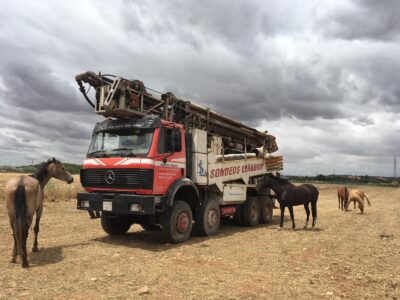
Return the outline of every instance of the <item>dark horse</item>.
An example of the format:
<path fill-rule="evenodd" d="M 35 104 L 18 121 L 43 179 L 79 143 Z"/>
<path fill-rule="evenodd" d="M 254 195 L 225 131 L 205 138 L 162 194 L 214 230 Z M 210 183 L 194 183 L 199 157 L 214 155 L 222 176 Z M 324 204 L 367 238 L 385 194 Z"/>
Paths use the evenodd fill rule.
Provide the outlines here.
<path fill-rule="evenodd" d="M 293 206 L 303 205 L 306 211 L 307 217 L 304 229 L 307 229 L 310 213 L 309 205 L 311 202 L 311 209 L 313 218 L 312 227 L 315 227 L 317 216 L 317 203 L 319 192 L 313 185 L 309 184 L 304 184 L 299 186 L 295 186 L 287 180 L 276 176 L 268 172 L 264 177 L 261 184 L 264 188 L 269 187 L 277 194 L 277 198 L 280 204 L 281 216 L 279 229 L 282 229 L 284 216 L 285 208 L 288 207 L 292 223 L 292 228 L 295 229 L 294 217 L 293 210 Z"/>
<path fill-rule="evenodd" d="M 35 237 L 32 252 L 38 252 L 38 240 L 39 224 L 43 208 L 44 192 L 44 188 L 48 182 L 53 177 L 71 184 L 73 182 L 73 178 L 70 173 L 65 170 L 63 164 L 54 158 L 53 159 L 41 164 L 38 170 L 33 174 L 29 176 L 24 175 L 12 178 L 7 181 L 5 188 L 5 197 L 7 210 L 10 224 L 13 230 L 14 246 L 10 263 L 15 263 L 18 254 L 20 255 L 22 267 L 28 267 L 29 263 L 27 258 L 26 243 L 28 236 L 29 228 L 32 222 L 34 213 L 36 213 L 36 220 L 34 228 Z"/>

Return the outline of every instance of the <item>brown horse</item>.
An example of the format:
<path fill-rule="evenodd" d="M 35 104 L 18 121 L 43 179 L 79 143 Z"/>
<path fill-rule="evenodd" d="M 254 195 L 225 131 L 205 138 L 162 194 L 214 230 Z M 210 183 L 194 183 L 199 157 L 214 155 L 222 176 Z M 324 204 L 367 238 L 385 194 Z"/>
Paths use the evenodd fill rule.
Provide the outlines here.
<path fill-rule="evenodd" d="M 362 214 L 364 211 L 364 204 L 365 198 L 367 201 L 369 206 L 371 206 L 371 203 L 368 197 L 363 191 L 359 189 L 355 189 L 350 191 L 348 201 L 345 210 L 347 211 L 350 204 L 350 202 L 354 202 L 354 209 L 356 209 L 356 201 L 358 204 L 358 206 Z"/>
<path fill-rule="evenodd" d="M 346 186 L 344 186 L 337 189 L 337 193 L 338 199 L 339 209 L 344 210 L 347 205 L 349 194 L 348 190 Z"/>
<path fill-rule="evenodd" d="M 27 258 L 26 243 L 30 226 L 33 220 L 33 216 L 36 211 L 36 222 L 34 228 L 35 237 L 32 252 L 38 252 L 38 244 L 37 240 L 39 229 L 39 224 L 43 208 L 44 192 L 44 188 L 51 178 L 55 178 L 66 182 L 69 184 L 73 182 L 73 178 L 71 174 L 65 170 L 63 164 L 54 158 L 41 164 L 36 172 L 30 176 L 24 175 L 12 178 L 6 183 L 5 190 L 5 200 L 10 224 L 13 230 L 14 244 L 11 261 L 11 263 L 16 263 L 17 254 L 21 259 L 22 267 L 29 267 L 29 263 Z"/>
<path fill-rule="evenodd" d="M 317 215 L 317 202 L 319 194 L 318 190 L 313 185 L 309 184 L 303 184 L 299 186 L 295 186 L 287 180 L 276 176 L 270 173 L 269 173 L 264 176 L 260 185 L 261 189 L 266 187 L 270 188 L 277 194 L 277 198 L 280 204 L 281 215 L 280 224 L 278 229 L 282 229 L 284 216 L 285 207 L 288 207 L 291 219 L 292 225 L 292 229 L 295 229 L 294 215 L 293 210 L 293 206 L 303 205 L 306 211 L 307 217 L 304 229 L 307 229 L 310 214 L 310 210 L 309 206 L 311 202 L 311 210 L 313 219 L 312 224 L 313 229 L 316 225 Z"/>

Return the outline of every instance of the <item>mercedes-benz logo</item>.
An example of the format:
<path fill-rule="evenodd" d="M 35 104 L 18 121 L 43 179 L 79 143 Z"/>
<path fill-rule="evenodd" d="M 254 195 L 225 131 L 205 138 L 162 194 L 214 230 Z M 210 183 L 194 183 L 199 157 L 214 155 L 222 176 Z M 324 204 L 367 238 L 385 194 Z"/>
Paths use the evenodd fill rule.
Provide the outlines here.
<path fill-rule="evenodd" d="M 113 171 L 109 170 L 105 173 L 105 179 L 108 184 L 113 184 L 115 180 L 115 173 Z"/>

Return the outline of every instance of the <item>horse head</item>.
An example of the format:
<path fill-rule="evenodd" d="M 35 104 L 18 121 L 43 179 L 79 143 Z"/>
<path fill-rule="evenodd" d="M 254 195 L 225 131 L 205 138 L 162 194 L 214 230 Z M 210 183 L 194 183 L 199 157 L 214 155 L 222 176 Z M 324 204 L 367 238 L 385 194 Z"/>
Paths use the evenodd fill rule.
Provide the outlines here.
<path fill-rule="evenodd" d="M 53 157 L 53 158 L 48 160 L 46 164 L 47 164 L 47 168 L 49 176 L 66 182 L 70 185 L 73 181 L 73 176 L 67 171 L 65 169 L 64 165 Z"/>
<path fill-rule="evenodd" d="M 272 173 L 267 173 L 264 177 L 264 183 L 269 185 L 271 188 L 273 184 L 274 185 L 278 184 L 282 181 L 281 180 L 280 176 L 276 176 Z"/>

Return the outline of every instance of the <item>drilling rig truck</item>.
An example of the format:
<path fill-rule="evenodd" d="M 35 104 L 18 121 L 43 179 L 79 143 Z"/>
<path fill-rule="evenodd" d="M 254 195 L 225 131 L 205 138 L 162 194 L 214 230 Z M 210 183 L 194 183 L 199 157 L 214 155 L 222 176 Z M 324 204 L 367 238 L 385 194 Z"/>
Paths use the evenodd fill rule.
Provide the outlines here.
<path fill-rule="evenodd" d="M 255 226 L 261 223 L 271 223 L 273 204 L 270 191 L 258 188 L 258 184 L 266 173 L 281 171 L 284 163 L 281 155 L 271 155 L 278 150 L 275 137 L 267 132 L 261 132 L 212 110 L 179 98 L 170 92 L 162 94 L 148 88 L 139 80 L 129 80 L 119 76 L 98 74 L 86 71 L 75 78 L 84 97 L 97 113 L 107 118 L 95 125 L 90 146 L 80 174 L 81 183 L 85 191 L 77 194 L 77 208 L 88 211 L 91 218 L 101 218 L 101 225 L 105 232 L 111 235 L 125 234 L 134 223 L 139 224 L 146 230 L 161 230 L 166 240 L 172 243 L 184 242 L 190 237 L 192 230 L 203 236 L 207 236 L 217 233 L 222 218 L 232 218 L 245 226 Z M 95 100 L 90 100 L 85 83 L 94 88 Z"/>

